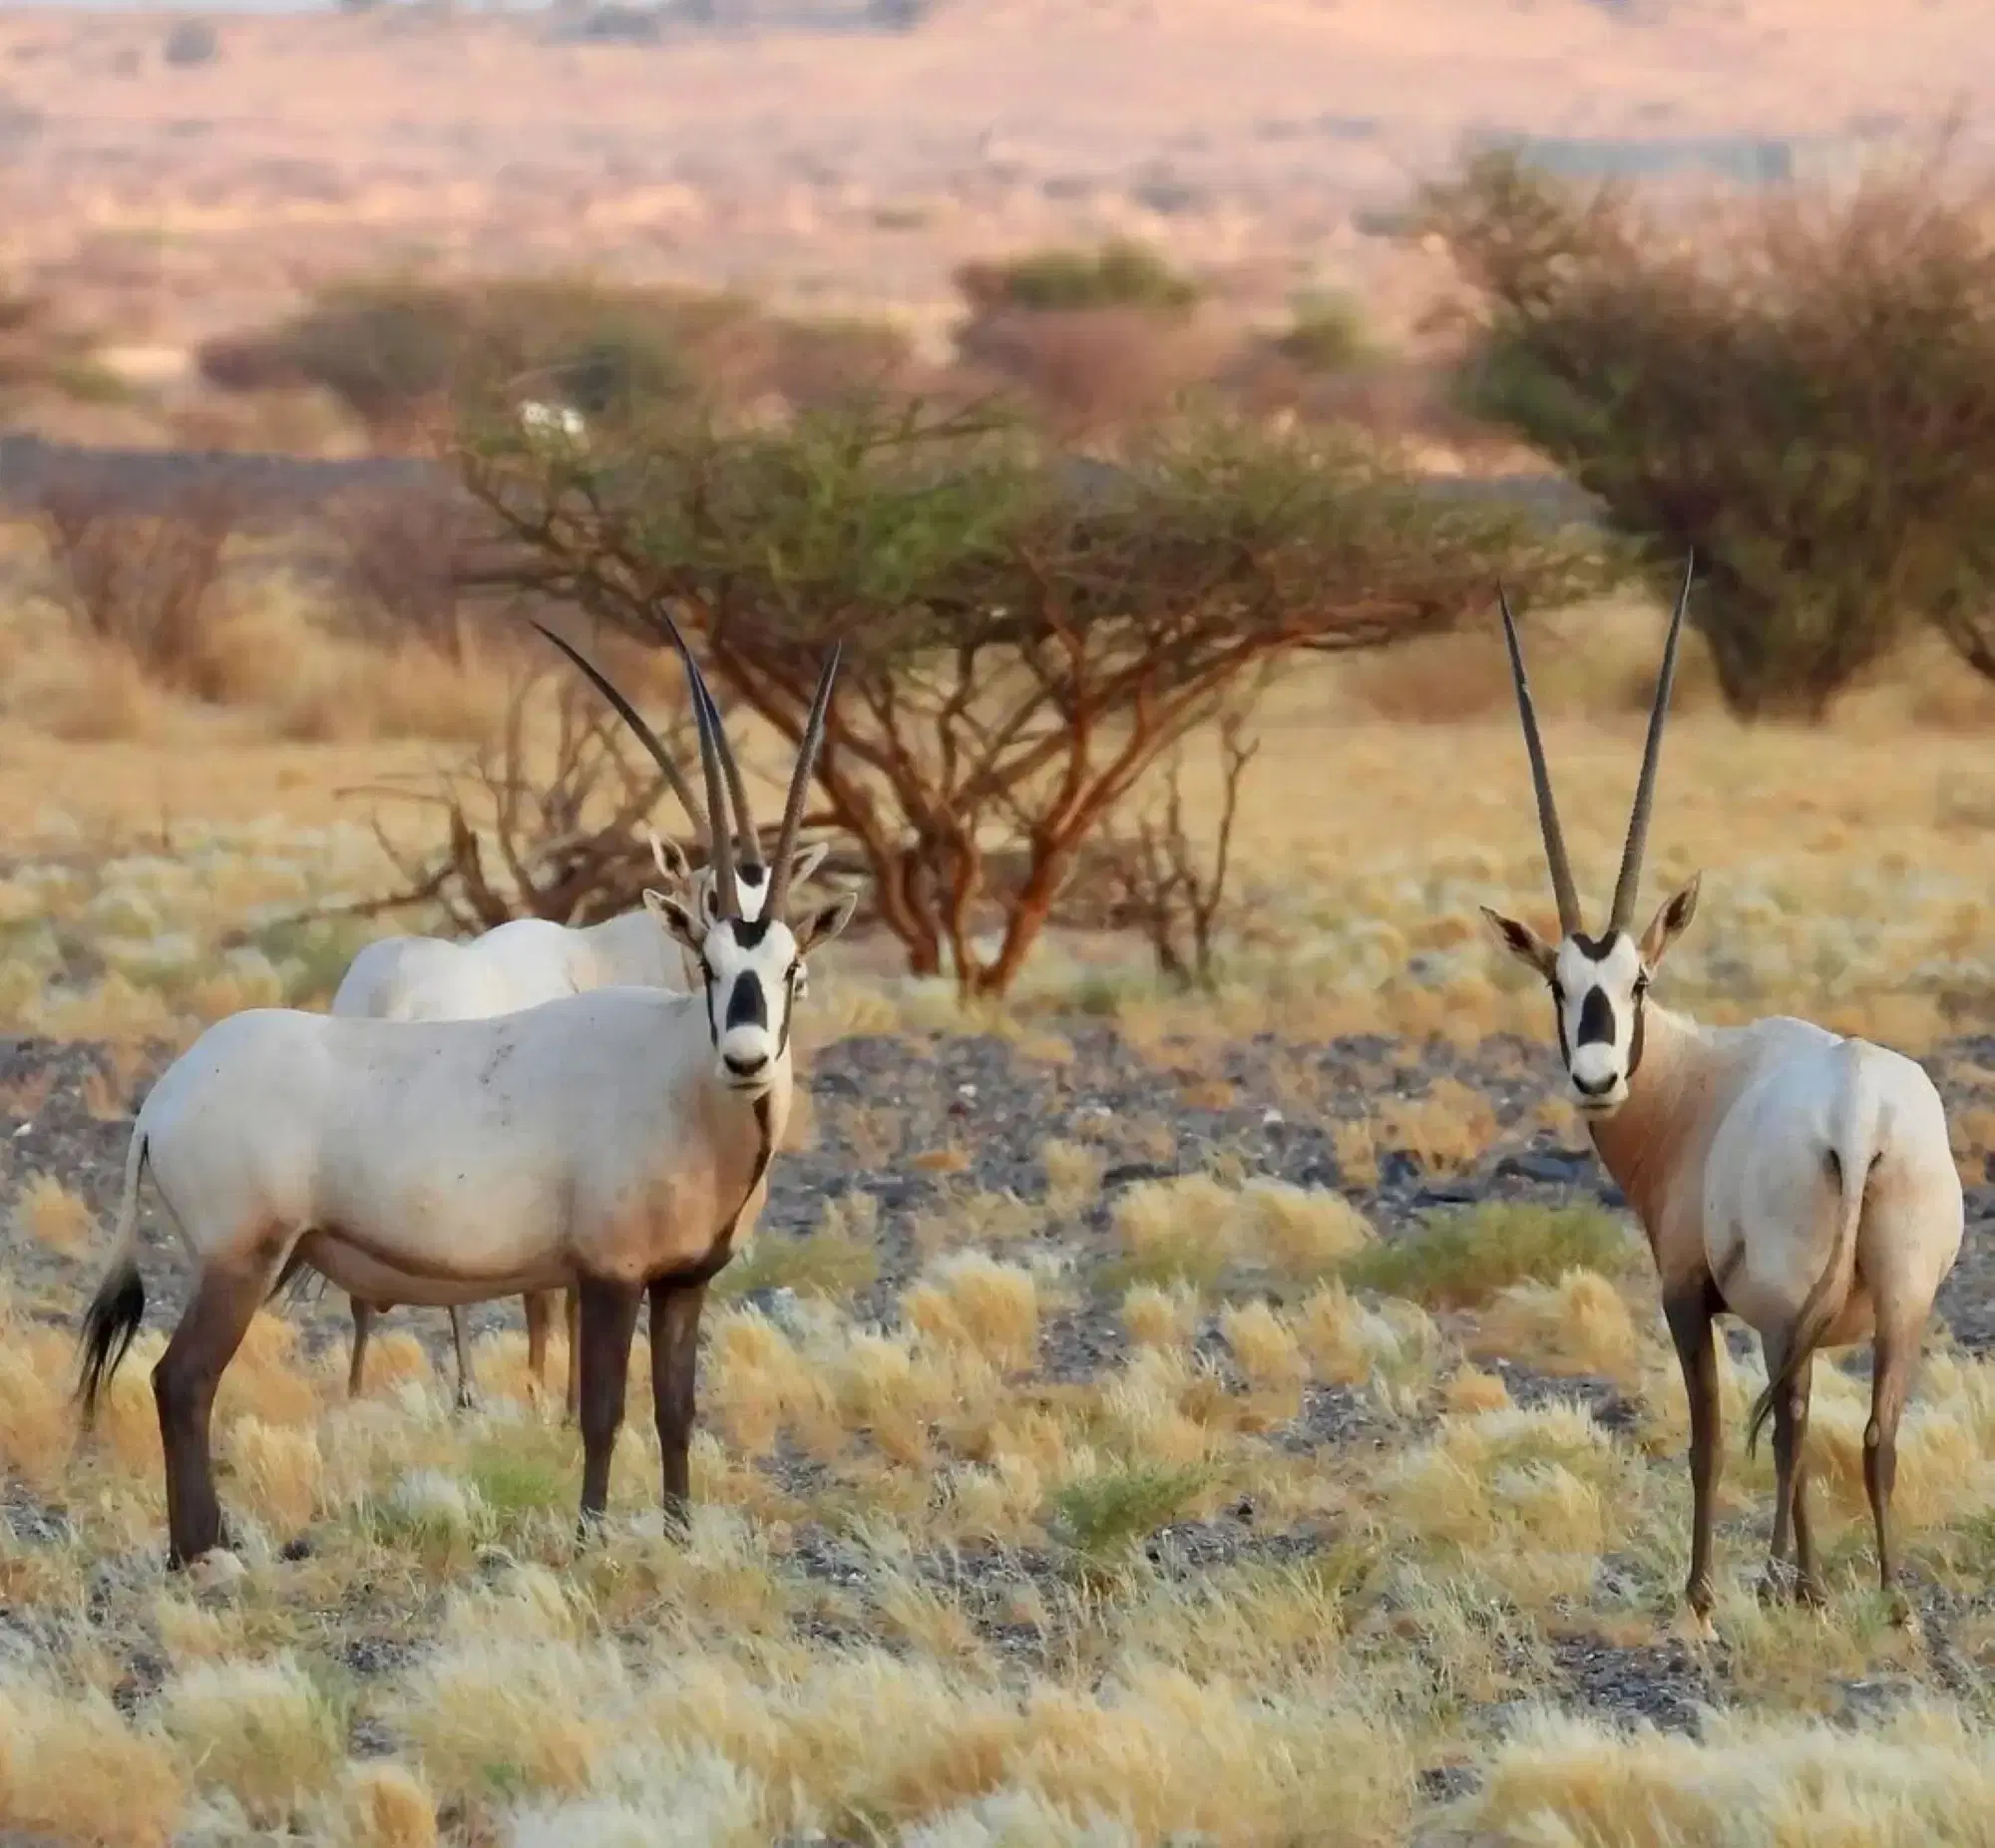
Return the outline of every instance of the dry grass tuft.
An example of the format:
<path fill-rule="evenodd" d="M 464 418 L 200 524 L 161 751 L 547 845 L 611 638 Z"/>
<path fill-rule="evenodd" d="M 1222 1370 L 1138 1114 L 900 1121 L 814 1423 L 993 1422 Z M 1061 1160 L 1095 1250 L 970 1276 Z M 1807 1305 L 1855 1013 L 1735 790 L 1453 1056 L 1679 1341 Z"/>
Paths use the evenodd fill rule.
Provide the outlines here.
<path fill-rule="evenodd" d="M 418 1776 L 406 1766 L 388 1760 L 350 1767 L 342 1793 L 342 1820 L 350 1848 L 434 1848 L 438 1837 L 434 1803 Z"/>
<path fill-rule="evenodd" d="M 1463 1805 L 1462 1825 L 1500 1839 L 1596 1843 L 1615 1848 L 1669 1848 L 1686 1841 L 1860 1842 L 1886 1848 L 1976 1841 L 1995 1806 L 1995 1752 L 1986 1729 L 1949 1704 L 1922 1698 L 1856 1730 L 1791 1718 L 1719 1713 L 1708 1721 L 1701 1741 L 1646 1729 L 1627 1736 L 1593 1722 L 1547 1712 L 1526 1717 L 1485 1757 L 1483 1788 Z"/>
<path fill-rule="evenodd" d="M 1483 1310 L 1472 1350 L 1479 1354 L 1503 1354 L 1555 1373 L 1601 1375 L 1623 1385 L 1634 1385 L 1642 1368 L 1641 1344 L 1627 1301 L 1611 1282 L 1589 1270 L 1568 1271 L 1553 1284 L 1523 1283 L 1502 1291 Z"/>
<path fill-rule="evenodd" d="M 998 1263 L 975 1251 L 945 1256 L 930 1266 L 924 1281 L 907 1292 L 902 1304 L 910 1322 L 938 1340 L 965 1347 L 1003 1368 L 1030 1367 L 1036 1356 L 1039 1319 L 1037 1289 L 1031 1273 L 1017 1266 Z"/>
<path fill-rule="evenodd" d="M 161 1723 L 185 1754 L 199 1788 L 226 1790 L 254 1823 L 263 1828 L 290 1827 L 312 1801 L 330 1787 L 343 1760 L 346 1729 L 343 1715 L 300 1665 L 286 1655 L 265 1663 L 201 1663 L 187 1668 L 162 1690 Z"/>
<path fill-rule="evenodd" d="M 1070 1219 L 1085 1211 L 1097 1199 L 1106 1163 L 1100 1150 L 1053 1138 L 1040 1147 L 1040 1160 L 1046 1176 L 1045 1210 L 1053 1219 Z"/>
<path fill-rule="evenodd" d="M 10 1678 L 0 1682 L 0 1827 L 40 1838 L 113 1844 L 123 1848 L 163 1848 L 172 1836 L 187 1796 L 182 1772 L 165 1740 L 131 1728 L 106 1696 L 94 1690 L 72 1699 L 52 1688 Z"/>
<path fill-rule="evenodd" d="M 39 1172 L 29 1179 L 14 1207 L 13 1228 L 17 1237 L 30 1239 L 65 1257 L 77 1257 L 89 1243 L 93 1219 L 87 1203 L 73 1193 L 54 1175 Z"/>

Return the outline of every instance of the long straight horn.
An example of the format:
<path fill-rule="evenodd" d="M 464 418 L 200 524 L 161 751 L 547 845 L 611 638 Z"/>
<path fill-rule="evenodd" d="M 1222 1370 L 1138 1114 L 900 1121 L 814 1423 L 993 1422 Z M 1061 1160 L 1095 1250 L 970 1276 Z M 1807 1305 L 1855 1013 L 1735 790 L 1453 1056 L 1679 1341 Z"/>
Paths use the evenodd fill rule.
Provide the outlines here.
<path fill-rule="evenodd" d="M 1583 921 L 1557 813 L 1549 774 L 1514 619 L 1504 589 L 1499 582 L 1497 592 L 1512 667 L 1518 705 L 1536 797 L 1539 818 L 1562 933 L 1569 935 L 1581 929 Z"/>
<path fill-rule="evenodd" d="M 597 667 L 563 637 L 537 619 L 529 618 L 533 626 L 563 652 L 586 676 L 620 715 L 656 763 L 663 778 L 697 829 L 704 833 L 708 830 L 707 815 L 667 750 L 625 696 Z"/>
<path fill-rule="evenodd" d="M 1645 851 L 1661 742 L 1671 694 L 1681 629 L 1690 591 L 1694 566 L 1694 550 L 1687 557 L 1684 577 L 1671 622 L 1652 709 L 1641 770 L 1628 829 L 1609 924 L 1610 931 L 1630 927 Z"/>
<path fill-rule="evenodd" d="M 795 843 L 824 731 L 832 687 L 842 652 L 842 643 L 835 643 L 823 669 L 798 752 L 775 852 L 771 887 L 764 916 L 780 918 L 790 887 Z"/>
<path fill-rule="evenodd" d="M 714 876 L 716 916 L 731 919 L 739 917 L 739 893 L 735 870 L 732 833 L 728 823 L 727 803 L 715 741 L 719 723 L 698 665 L 669 612 L 661 608 L 658 612 L 680 656 L 687 675 L 700 747 L 710 820 L 705 831 L 709 867 Z"/>
<path fill-rule="evenodd" d="M 760 868 L 759 834 L 749 807 L 745 783 L 726 736 L 719 711 L 694 655 L 668 609 L 660 607 L 657 611 L 687 670 L 696 706 L 703 707 L 716 747 L 719 764 L 727 785 L 735 837 L 739 844 L 740 862 L 744 868 Z M 737 916 L 736 910 L 724 909 L 720 916 Z"/>

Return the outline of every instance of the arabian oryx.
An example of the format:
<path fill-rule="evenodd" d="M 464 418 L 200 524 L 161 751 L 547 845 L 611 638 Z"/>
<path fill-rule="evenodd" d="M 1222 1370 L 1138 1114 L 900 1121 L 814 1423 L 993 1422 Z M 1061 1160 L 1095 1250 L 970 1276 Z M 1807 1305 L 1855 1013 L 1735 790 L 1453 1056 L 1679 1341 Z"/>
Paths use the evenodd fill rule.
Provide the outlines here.
<path fill-rule="evenodd" d="M 569 927 L 537 917 L 511 921 L 467 942 L 421 935 L 399 935 L 375 940 L 359 950 L 331 1000 L 330 1013 L 408 1021 L 466 1019 L 515 1012 L 551 999 L 612 985 L 689 990 L 698 983 L 697 966 L 689 951 L 669 937 L 647 908 L 638 908 L 595 924 Z M 694 873 L 680 848 L 651 832 L 650 844 L 664 892 L 690 887 L 694 907 L 710 923 L 717 917 L 711 868 Z M 532 1292 L 524 1299 L 531 1374 L 545 1388 L 552 1294 Z M 373 1319 L 393 1302 L 354 1300 L 348 1393 L 359 1393 Z M 476 1391 L 460 1307 L 449 1309 L 458 1376 L 457 1401 L 462 1408 L 475 1404 Z M 747 864 L 736 868 L 742 918 L 758 917 L 768 890 L 765 868 Z M 566 1413 L 575 1418 L 578 1389 L 578 1298 L 567 1294 L 569 1353 Z M 813 843 L 795 853 L 792 884 L 807 880 L 828 853 L 828 843 Z M 700 807 L 682 778 L 673 789 L 703 832 Z M 598 679 L 591 664 L 569 650 L 583 670 Z M 795 994 L 808 991 L 801 967 Z"/>
<path fill-rule="evenodd" d="M 638 1305 L 649 1294 L 652 1380 L 667 1516 L 684 1517 L 699 1318 L 706 1289 L 758 1212 L 792 1099 L 792 995 L 802 953 L 846 927 L 854 895 L 789 918 L 795 844 L 838 663 L 834 648 L 807 716 L 760 915 L 742 918 L 734 832 L 742 843 L 742 871 L 762 865 L 746 802 L 730 811 L 722 775 L 739 784 L 718 712 L 689 653 L 719 915 L 711 919 L 669 894 L 645 893 L 652 916 L 696 960 L 701 980 L 690 995 L 623 986 L 595 989 L 501 1016 L 413 1023 L 265 1008 L 240 1012 L 213 1025 L 164 1073 L 137 1114 L 113 1252 L 81 1331 L 80 1395 L 86 1424 L 143 1316 L 146 1293 L 136 1261 L 138 1184 L 147 1169 L 199 1272 L 188 1304 L 153 1376 L 164 1447 L 171 1565 L 186 1565 L 225 1543 L 210 1456 L 210 1415 L 218 1381 L 258 1308 L 293 1274 L 308 1267 L 357 1299 L 449 1306 L 521 1292 L 578 1291 L 584 1528 L 603 1514 Z M 664 746 L 618 701 L 646 749 L 665 767 Z"/>
<path fill-rule="evenodd" d="M 1871 1412 L 1864 1435 L 1864 1479 L 1874 1521 L 1880 1583 L 1901 1622 L 1912 1614 L 1897 1586 L 1890 1513 L 1898 1425 L 1938 1288 L 1953 1265 L 1963 1236 L 1963 1200 L 1940 1098 L 1924 1070 L 1902 1054 L 1790 1017 L 1767 1017 L 1737 1028 L 1708 1028 L 1651 1000 L 1650 983 L 1668 948 L 1693 920 L 1701 874 L 1667 900 L 1639 938 L 1631 933 L 1660 748 L 1691 577 L 1688 566 L 1668 636 L 1613 904 L 1604 931 L 1587 933 L 1563 841 L 1515 624 L 1500 588 L 1499 599 L 1561 935 L 1549 945 L 1526 924 L 1484 909 L 1504 946 L 1549 984 L 1570 1091 L 1600 1157 L 1641 1220 L 1657 1267 L 1665 1315 L 1681 1365 L 1689 1401 L 1693 1528 L 1686 1597 L 1694 1627 L 1707 1632 L 1714 1599 L 1710 1542 L 1721 1437 L 1713 1317 L 1729 1310 L 1758 1331 L 1769 1379 L 1750 1416 L 1749 1450 L 1772 1412 L 1777 1480 L 1766 1594 L 1787 1590 L 1792 1528 L 1800 1598 L 1823 1602 L 1807 1509 L 1805 1439 L 1812 1360 L 1818 1349 L 1874 1340 Z"/>

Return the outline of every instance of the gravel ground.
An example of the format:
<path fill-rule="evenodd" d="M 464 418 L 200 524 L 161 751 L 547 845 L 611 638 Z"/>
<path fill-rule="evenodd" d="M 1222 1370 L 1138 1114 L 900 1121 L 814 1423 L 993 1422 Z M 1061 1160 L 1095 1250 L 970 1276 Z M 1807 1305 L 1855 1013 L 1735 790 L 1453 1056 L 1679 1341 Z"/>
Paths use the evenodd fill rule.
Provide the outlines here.
<path fill-rule="evenodd" d="M 1095 1143 L 1107 1164 L 1102 1196 L 1066 1241 L 1082 1264 L 1111 1252 L 1108 1211 L 1117 1192 L 1142 1179 L 1195 1171 L 1223 1152 L 1251 1173 L 1343 1190 L 1392 1238 L 1432 1208 L 1494 1199 L 1622 1204 L 1588 1148 L 1559 1147 L 1533 1116 L 1552 1079 L 1552 1053 L 1533 1042 L 1496 1037 L 1467 1052 L 1367 1036 L 1301 1046 L 1266 1035 L 1224 1048 L 1185 1045 L 1139 1054 L 1104 1023 L 1085 1019 L 1059 1028 L 1068 1057 L 1040 1042 L 1023 1049 L 995 1036 L 849 1038 L 819 1052 L 807 1064 L 816 1120 L 815 1146 L 779 1159 L 762 1227 L 797 1232 L 816 1225 L 827 1201 L 861 1189 L 878 1201 L 878 1277 L 854 1305 L 861 1315 L 883 1316 L 922 1262 L 916 1222 L 974 1189 L 1035 1198 L 1044 1190 L 1039 1150 L 1050 1136 Z M 130 1119 L 92 1114 L 117 1107 L 116 1069 L 108 1046 L 0 1038 L 0 1129 L 8 1206 L 31 1174 L 52 1171 L 106 1216 L 115 1208 Z M 1588 1636 L 1551 1645 L 1552 1688 L 1575 1709 L 1694 1728 L 1699 1703 L 1724 1697 L 1724 1650 L 1699 1660 L 1675 1645 L 1625 1649 Z M 1336 1119 L 1364 1116 L 1388 1095 L 1416 1096 L 1443 1077 L 1468 1083 L 1490 1100 L 1500 1133 L 1471 1175 L 1432 1175 L 1410 1150 L 1382 1150 L 1376 1186 L 1341 1174 L 1331 1135 Z M 1234 1559 L 1288 1560 L 1336 1544 L 1332 1533 L 1265 1534 L 1246 1503 L 1215 1520 L 1173 1524 L 1148 1544 L 1161 1571 L 1192 1575 Z M 1975 1351 L 1995 1346 L 1995 1184 L 1969 1189 L 1967 1242 L 1939 1307 L 1959 1344 Z M 1003 1624 L 1004 1587 L 1059 1573 L 1058 1560 L 1015 1551 L 920 1562 L 922 1570 L 957 1590 L 974 1581 L 990 1641 L 1023 1663 L 1040 1645 L 1036 1633 Z M 1125 1346 L 1112 1295 L 1100 1294 L 1046 1322 L 1042 1366 L 1052 1377 L 1083 1378 L 1116 1361 Z M 6 1268 L 17 1300 L 33 1313 L 70 1322 L 100 1247 L 80 1267 L 7 1229 Z M 1273 1435 L 1287 1449 L 1394 1441 L 1359 1393 L 1312 1387 L 1300 1417 Z M 1927 1061 L 1951 1110 L 1995 1104 L 1995 1038 L 1951 1043 Z M 151 1325 L 169 1323 L 186 1288 L 179 1248 L 148 1189 L 143 1224 Z M 1499 1368 L 1520 1403 L 1555 1393 L 1586 1398 L 1610 1427 L 1632 1414 L 1607 1381 L 1549 1379 L 1506 1361 Z M 804 1526 L 795 1533 L 795 1563 L 832 1589 L 863 1573 L 848 1544 L 829 1530 Z M 291 1304 L 311 1344 L 347 1339 L 346 1299 L 330 1291 Z M 1924 1602 L 1935 1666 L 1944 1674 L 1955 1608 L 1932 1587 Z M 10 1492 L 3 1510 L 23 1539 L 62 1517 Z M 507 1300 L 470 1311 L 473 1328 L 518 1324 L 518 1305 Z M 395 1319 L 446 1349 L 444 1317 L 399 1312 Z M 1727 1550 L 1764 1545 L 1753 1527 L 1720 1538 Z M 160 1065 L 154 1059 L 131 1084 L 140 1095 Z M 1434 1767 L 1437 1794 L 1456 1772 Z"/>

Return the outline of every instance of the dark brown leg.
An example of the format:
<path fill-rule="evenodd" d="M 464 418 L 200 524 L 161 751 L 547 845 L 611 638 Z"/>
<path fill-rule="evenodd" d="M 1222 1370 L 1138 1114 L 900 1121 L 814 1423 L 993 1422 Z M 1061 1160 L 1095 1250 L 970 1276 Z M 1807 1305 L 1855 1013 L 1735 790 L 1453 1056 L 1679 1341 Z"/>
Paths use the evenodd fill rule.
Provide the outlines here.
<path fill-rule="evenodd" d="M 1899 1421 L 1909 1389 L 1911 1367 L 1918 1343 L 1887 1333 L 1880 1319 L 1874 1347 L 1872 1410 L 1864 1435 L 1864 1477 L 1875 1529 L 1880 1588 L 1891 1605 L 1894 1619 L 1902 1624 L 1913 1621 L 1910 1606 L 1897 1583 L 1897 1564 L 1890 1522 L 1890 1504 L 1895 1478 L 1896 1444 Z"/>
<path fill-rule="evenodd" d="M 1664 1296 L 1664 1309 L 1685 1381 L 1690 1417 L 1690 1467 L 1693 1495 L 1691 1560 L 1685 1598 L 1698 1620 L 1707 1620 L 1715 1602 L 1711 1576 L 1714 1505 L 1719 1463 L 1719 1389 L 1712 1320 L 1718 1304 L 1708 1281 L 1700 1280 Z"/>
<path fill-rule="evenodd" d="M 1765 1591 L 1776 1597 L 1798 1593 L 1799 1584 L 1791 1573 L 1789 1557 L 1791 1544 L 1797 1555 L 1803 1550 L 1801 1532 L 1806 1520 L 1800 1509 L 1803 1468 L 1801 1456 L 1813 1356 L 1800 1364 L 1789 1389 L 1774 1404 L 1774 1447 L 1776 1466 L 1776 1500 Z M 1786 1362 L 1779 1342 L 1766 1342 L 1766 1357 L 1770 1375 Z M 1810 1534 L 1805 1549 L 1811 1567 L 1813 1553 Z M 1811 1579 L 1811 1572 L 1803 1571 L 1799 1577 Z"/>
<path fill-rule="evenodd" d="M 1802 1603 L 1818 1609 L 1826 1605 L 1826 1594 L 1819 1573 L 1807 1503 L 1809 1468 L 1806 1450 L 1809 1406 L 1810 1379 L 1806 1372 L 1797 1383 L 1794 1404 L 1796 1462 L 1793 1512 L 1795 1549 L 1797 1570 L 1796 1593 Z"/>
<path fill-rule="evenodd" d="M 378 1312 L 373 1306 L 356 1298 L 351 1301 L 354 1330 L 352 1340 L 348 1387 L 349 1397 L 357 1397 L 362 1389 L 364 1362 L 373 1319 Z"/>
<path fill-rule="evenodd" d="M 684 1528 L 687 1520 L 689 1492 L 689 1443 L 695 1412 L 698 1328 L 706 1287 L 704 1282 L 688 1285 L 661 1281 L 650 1285 L 650 1346 L 654 1408 L 662 1462 L 663 1506 L 668 1527 Z"/>
<path fill-rule="evenodd" d="M 565 1398 L 566 1422 L 574 1423 L 578 1416 L 580 1392 L 580 1295 L 578 1287 L 570 1286 L 565 1294 L 565 1316 L 569 1348 L 568 1371 Z"/>
<path fill-rule="evenodd" d="M 539 1396 L 545 1395 L 547 1355 L 551 1315 L 552 1293 L 534 1292 L 523 1294 L 523 1303 L 528 1339 L 528 1366 Z"/>
<path fill-rule="evenodd" d="M 579 1283 L 580 1356 L 580 1415 L 585 1455 L 580 1524 L 585 1532 L 601 1517 L 606 1507 L 611 1456 L 623 1413 L 629 1357 L 642 1287 L 586 1278 Z"/>
<path fill-rule="evenodd" d="M 269 1271 L 242 1272 L 211 1267 L 203 1272 L 193 1297 L 154 1372 L 153 1382 L 163 1441 L 170 1545 L 169 1570 L 183 1569 L 224 1542 L 210 1451 L 210 1418 L 217 1384 L 267 1294 Z"/>
<path fill-rule="evenodd" d="M 475 1409 L 477 1402 L 476 1384 L 468 1351 L 461 1309 L 453 1304 L 449 1309 L 457 1369 L 457 1382 L 456 1405 L 461 1410 Z"/>

